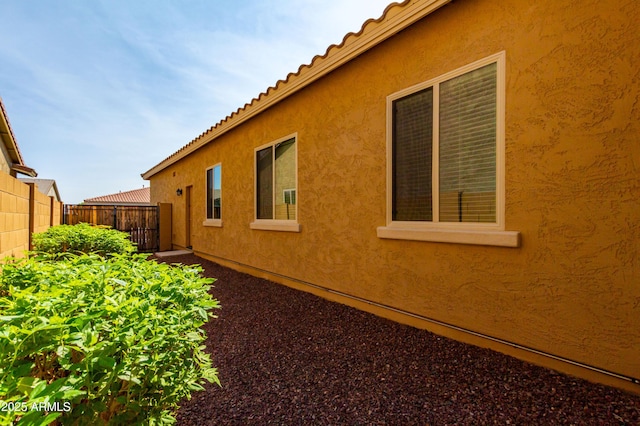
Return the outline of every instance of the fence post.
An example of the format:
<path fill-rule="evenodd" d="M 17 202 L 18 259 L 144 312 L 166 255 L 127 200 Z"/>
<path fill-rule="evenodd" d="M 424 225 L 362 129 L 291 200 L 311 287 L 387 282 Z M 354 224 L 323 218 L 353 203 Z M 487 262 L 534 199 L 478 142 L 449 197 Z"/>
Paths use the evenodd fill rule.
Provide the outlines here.
<path fill-rule="evenodd" d="M 29 187 L 29 223 L 28 246 L 29 250 L 33 250 L 33 246 L 32 235 L 35 230 L 35 215 L 36 211 L 35 206 L 35 183 L 26 183 Z"/>
<path fill-rule="evenodd" d="M 49 217 L 49 225 L 50 227 L 54 226 L 54 205 L 55 200 L 53 196 L 49 196 L 50 200 Z"/>

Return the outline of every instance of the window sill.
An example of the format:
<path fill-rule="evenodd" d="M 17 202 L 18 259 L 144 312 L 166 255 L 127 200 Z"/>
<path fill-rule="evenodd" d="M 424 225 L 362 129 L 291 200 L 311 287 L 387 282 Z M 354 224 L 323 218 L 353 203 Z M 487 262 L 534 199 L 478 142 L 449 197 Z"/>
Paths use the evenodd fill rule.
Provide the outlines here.
<path fill-rule="evenodd" d="M 463 244 L 507 247 L 520 247 L 521 239 L 520 232 L 516 231 L 484 230 L 464 230 L 442 229 L 433 229 L 387 226 L 377 228 L 377 234 L 378 238 L 387 239 L 422 241 Z"/>
<path fill-rule="evenodd" d="M 294 221 L 288 220 L 256 220 L 250 224 L 250 228 L 256 230 L 278 231 L 283 232 L 300 232 L 301 228 L 300 224 Z"/>
<path fill-rule="evenodd" d="M 203 226 L 208 227 L 222 227 L 223 225 L 222 220 L 220 219 L 208 219 L 203 222 Z"/>

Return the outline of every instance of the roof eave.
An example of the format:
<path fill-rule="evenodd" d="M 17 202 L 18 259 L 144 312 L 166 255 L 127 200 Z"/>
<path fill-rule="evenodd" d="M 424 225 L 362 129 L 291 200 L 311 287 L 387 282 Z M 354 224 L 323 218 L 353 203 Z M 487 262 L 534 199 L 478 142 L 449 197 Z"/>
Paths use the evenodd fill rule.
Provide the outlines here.
<path fill-rule="evenodd" d="M 56 182 L 54 180 L 53 184 L 53 188 L 56 195 L 56 199 L 59 201 L 63 200 L 62 199 L 59 192 Z"/>
<path fill-rule="evenodd" d="M 0 98 L 0 138 L 4 144 L 12 162 L 25 167 L 23 158 L 20 151 L 9 120 L 2 98 Z"/>
<path fill-rule="evenodd" d="M 37 177 L 37 172 L 33 169 L 29 167 L 23 165 L 17 164 L 13 164 L 11 167 L 12 172 L 21 174 L 26 175 L 32 177 Z"/>
<path fill-rule="evenodd" d="M 295 93 L 339 67 L 352 60 L 453 0 L 431 0 L 423 1 L 407 0 L 402 3 L 394 3 L 388 6 L 380 18 L 376 20 L 371 19 L 365 22 L 358 33 L 350 33 L 346 35 L 340 45 L 331 45 L 323 56 L 315 56 L 310 64 L 300 66 L 296 74 L 290 73 L 285 80 L 281 80 L 247 104 L 206 131 L 176 152 L 149 170 L 141 174 L 142 178 L 146 180 L 187 156 L 208 143 Z"/>

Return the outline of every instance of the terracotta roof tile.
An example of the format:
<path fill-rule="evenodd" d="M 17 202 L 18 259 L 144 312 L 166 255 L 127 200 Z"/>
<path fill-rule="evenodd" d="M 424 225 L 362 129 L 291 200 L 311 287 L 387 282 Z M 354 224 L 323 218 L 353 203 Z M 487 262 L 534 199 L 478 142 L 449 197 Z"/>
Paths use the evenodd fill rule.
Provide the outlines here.
<path fill-rule="evenodd" d="M 129 191 L 86 199 L 84 201 L 85 204 L 103 205 L 150 205 L 150 187 L 143 188 Z"/>

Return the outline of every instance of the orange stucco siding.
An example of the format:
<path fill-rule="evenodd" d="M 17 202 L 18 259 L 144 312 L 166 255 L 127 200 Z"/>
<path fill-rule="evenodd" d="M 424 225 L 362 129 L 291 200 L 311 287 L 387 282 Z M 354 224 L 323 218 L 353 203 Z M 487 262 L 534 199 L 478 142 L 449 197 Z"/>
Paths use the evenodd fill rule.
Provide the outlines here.
<path fill-rule="evenodd" d="M 582 2 L 543 0 L 537 2 L 469 0 L 448 5 L 151 177 L 151 202 L 173 203 L 173 244 L 177 247 L 185 246 L 185 197 L 176 196 L 176 189 L 192 185 L 190 243 L 198 253 L 344 293 L 625 376 L 640 378 L 640 211 L 637 200 L 640 193 L 640 79 L 636 68 L 640 60 L 637 25 L 640 21 L 640 3 L 632 1 Z M 505 191 L 505 229 L 521 232 L 521 247 L 514 248 L 378 239 L 375 228 L 386 225 L 386 96 L 501 51 L 506 52 Z M 248 227 L 254 219 L 254 148 L 297 132 L 298 179 L 297 198 L 299 233 L 253 230 Z M 205 170 L 216 163 L 222 163 L 222 227 L 205 227 Z"/>

